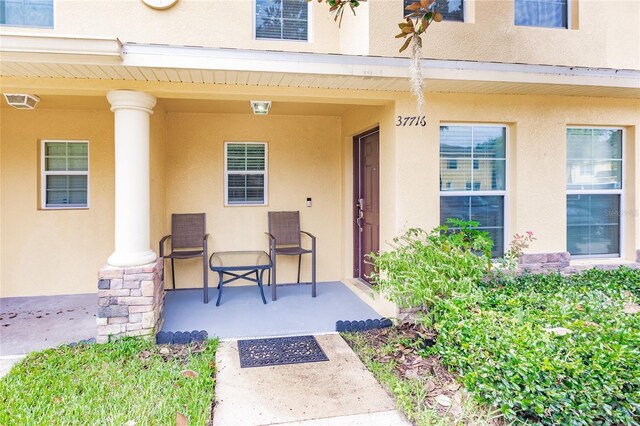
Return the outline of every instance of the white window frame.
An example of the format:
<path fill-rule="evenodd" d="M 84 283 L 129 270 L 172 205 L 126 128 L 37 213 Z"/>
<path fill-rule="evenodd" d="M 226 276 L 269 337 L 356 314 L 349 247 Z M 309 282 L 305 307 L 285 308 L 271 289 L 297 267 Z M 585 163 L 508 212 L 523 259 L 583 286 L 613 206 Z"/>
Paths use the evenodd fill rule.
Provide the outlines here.
<path fill-rule="evenodd" d="M 258 38 L 257 35 L 257 21 L 256 23 L 257 4 L 256 0 L 252 0 L 252 17 L 253 21 L 252 26 L 252 36 L 253 40 L 258 41 L 274 42 L 297 43 L 312 43 L 312 28 L 313 30 L 312 21 L 312 13 L 313 9 L 311 6 L 312 1 L 307 3 L 307 40 L 301 40 L 270 38 Z"/>
<path fill-rule="evenodd" d="M 623 258 L 625 239 L 625 222 L 621 213 L 625 211 L 625 187 L 626 165 L 627 152 L 626 135 L 626 128 L 617 126 L 567 126 L 566 130 L 573 129 L 610 130 L 621 131 L 621 150 L 622 154 L 621 177 L 621 188 L 617 189 L 567 189 L 567 178 L 565 174 L 565 186 L 566 195 L 619 195 L 620 199 L 620 205 L 618 214 L 619 224 L 619 253 L 615 254 L 575 255 L 570 256 L 575 259 L 590 259 Z M 567 133 L 565 130 L 565 150 L 567 147 Z M 568 159 L 565 154 L 565 173 Z M 568 231 L 568 224 L 565 222 L 565 226 Z M 566 210 L 567 203 L 565 199 L 565 208 Z M 568 244 L 568 238 L 564 241 Z M 567 217 L 565 210 L 565 221 Z"/>
<path fill-rule="evenodd" d="M 224 154 L 223 152 L 224 160 L 224 207 L 240 207 L 263 206 L 268 206 L 268 142 L 263 142 L 231 141 L 226 141 L 224 144 Z M 263 203 L 229 203 L 228 192 L 228 176 L 231 174 L 238 174 L 245 175 L 249 174 L 260 175 L 264 175 L 264 199 Z M 227 148 L 229 144 L 261 145 L 264 145 L 265 149 L 265 167 L 264 171 L 227 171 L 227 165 L 228 161 Z"/>
<path fill-rule="evenodd" d="M 472 190 L 443 191 L 440 187 L 439 189 L 440 197 L 446 196 L 471 197 L 476 196 L 480 197 L 485 196 L 503 196 L 503 245 L 504 251 L 508 250 L 509 244 L 508 230 L 509 220 L 508 222 L 509 202 L 508 192 L 509 190 L 509 175 L 510 129 L 508 125 L 503 123 L 479 123 L 457 122 L 441 122 L 438 127 L 439 132 L 441 126 L 458 126 L 471 127 L 471 138 L 473 141 L 473 127 L 501 127 L 505 129 L 505 185 L 504 190 L 493 190 L 473 191 L 473 178 L 472 181 Z M 438 146 L 440 150 L 441 143 L 439 134 Z M 471 168 L 473 171 L 473 156 L 471 159 Z"/>
<path fill-rule="evenodd" d="M 41 173 L 40 188 L 40 196 L 41 202 L 39 207 L 43 210 L 82 210 L 90 208 L 90 145 L 89 140 L 71 140 L 48 139 L 44 140 L 41 140 L 40 154 L 41 160 L 40 169 Z M 87 201 L 86 205 L 55 205 L 47 206 L 46 198 L 47 176 L 56 176 L 54 175 L 63 176 L 79 175 L 87 177 Z M 46 152 L 45 147 L 47 143 L 87 143 L 87 171 L 46 171 Z"/>

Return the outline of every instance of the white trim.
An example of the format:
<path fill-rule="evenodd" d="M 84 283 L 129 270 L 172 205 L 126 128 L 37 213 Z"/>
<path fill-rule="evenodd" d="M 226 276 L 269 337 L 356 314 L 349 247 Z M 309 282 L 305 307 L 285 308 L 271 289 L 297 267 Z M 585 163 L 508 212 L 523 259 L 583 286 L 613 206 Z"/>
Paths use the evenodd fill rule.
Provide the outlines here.
<path fill-rule="evenodd" d="M 629 149 L 626 142 L 626 128 L 618 126 L 586 126 L 572 125 L 566 126 L 565 135 L 565 148 L 567 145 L 567 130 L 572 129 L 610 130 L 621 131 L 622 158 L 621 177 L 621 188 L 617 189 L 596 189 L 592 190 L 586 189 L 565 189 L 565 195 L 619 195 L 620 199 L 619 208 L 621 212 L 625 211 L 626 205 L 626 200 L 625 193 L 627 189 L 625 185 L 626 169 L 627 158 Z M 583 255 L 571 255 L 572 258 L 583 259 L 616 258 L 623 258 L 626 254 L 625 245 L 626 241 L 626 237 L 625 233 L 626 229 L 622 215 L 618 215 L 619 237 L 618 235 L 619 253 L 609 254 Z M 568 234 L 564 239 L 567 245 L 566 249 L 568 252 Z M 566 155 L 565 162 L 565 171 L 567 162 L 570 159 Z M 565 175 L 565 188 L 567 184 Z M 565 201 L 565 210 L 566 208 L 566 199 Z M 566 219 L 566 211 L 565 213 L 565 221 Z M 569 225 L 567 224 L 567 231 Z"/>
<path fill-rule="evenodd" d="M 441 145 L 440 134 L 440 128 L 444 126 L 451 126 L 472 127 L 472 133 L 471 137 L 473 140 L 473 127 L 501 127 L 505 129 L 505 157 L 496 159 L 505 161 L 504 189 L 500 190 L 488 190 L 478 191 L 468 190 L 444 191 L 439 187 L 439 197 L 453 196 L 464 197 L 503 196 L 503 248 L 505 253 L 508 249 L 509 245 L 509 219 L 508 215 L 509 209 L 509 181 L 510 129 L 509 125 L 502 123 L 484 123 L 462 122 L 440 122 L 438 126 L 439 134 L 439 143 L 438 145 L 439 149 Z M 500 229 L 495 226 L 493 227 L 482 227 L 488 229 Z M 439 155 L 439 160 L 442 158 Z"/>
<path fill-rule="evenodd" d="M 224 207 L 243 207 L 268 206 L 268 142 L 230 141 L 225 141 L 223 149 L 224 150 L 223 155 L 224 160 L 223 163 L 224 187 Z M 229 173 L 227 169 L 227 146 L 231 144 L 260 145 L 264 145 L 265 149 L 264 157 L 265 157 L 265 171 L 244 171 L 237 173 L 230 173 L 233 174 L 241 174 L 245 175 L 249 174 L 260 175 L 264 175 L 264 199 L 263 203 L 229 203 L 228 196 L 228 177 Z"/>
<path fill-rule="evenodd" d="M 41 210 L 84 210 L 90 208 L 90 145 L 89 140 L 73 140 L 51 139 L 43 139 L 40 142 L 40 207 Z M 47 206 L 46 199 L 46 192 L 47 176 L 87 176 L 87 200 L 86 205 L 55 205 Z M 87 171 L 45 171 L 45 164 L 46 154 L 45 147 L 47 143 L 87 143 Z"/>
<path fill-rule="evenodd" d="M 287 73 L 357 76 L 363 77 L 408 78 L 409 59 L 401 58 L 310 53 L 171 46 L 124 44 L 122 65 L 130 66 L 211 70 L 278 72 Z M 640 89 L 640 71 L 546 65 L 538 65 L 423 59 L 421 63 L 424 79 L 442 79 L 446 80 L 545 83 L 561 84 L 632 88 Z"/>

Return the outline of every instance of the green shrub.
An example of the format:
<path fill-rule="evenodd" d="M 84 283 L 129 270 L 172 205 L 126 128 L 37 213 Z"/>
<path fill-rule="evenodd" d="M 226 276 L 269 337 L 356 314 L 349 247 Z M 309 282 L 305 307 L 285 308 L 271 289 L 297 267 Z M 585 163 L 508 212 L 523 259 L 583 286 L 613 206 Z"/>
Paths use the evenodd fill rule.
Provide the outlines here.
<path fill-rule="evenodd" d="M 473 392 L 481 402 L 498 407 L 508 419 L 526 419 L 548 424 L 565 424 L 578 425 L 609 424 L 640 425 L 640 315 L 623 313 L 623 302 L 640 299 L 640 271 L 625 268 L 612 271 L 592 270 L 566 278 L 558 274 L 540 275 L 524 275 L 506 280 L 499 277 L 480 285 L 478 294 L 465 298 L 442 300 L 436 305 L 439 335 L 434 351 L 439 353 L 444 363 L 460 373 L 466 389 Z M 561 337 L 544 329 L 563 327 L 572 331 Z"/>
<path fill-rule="evenodd" d="M 440 299 L 470 293 L 474 290 L 490 266 L 490 257 L 492 242 L 486 232 L 474 230 L 478 223 L 450 219 L 447 226 L 439 226 L 428 232 L 418 228 L 411 228 L 403 236 L 393 239 L 392 250 L 370 255 L 376 269 L 371 278 L 377 283 L 377 290 L 401 307 L 418 307 L 431 308 Z"/>

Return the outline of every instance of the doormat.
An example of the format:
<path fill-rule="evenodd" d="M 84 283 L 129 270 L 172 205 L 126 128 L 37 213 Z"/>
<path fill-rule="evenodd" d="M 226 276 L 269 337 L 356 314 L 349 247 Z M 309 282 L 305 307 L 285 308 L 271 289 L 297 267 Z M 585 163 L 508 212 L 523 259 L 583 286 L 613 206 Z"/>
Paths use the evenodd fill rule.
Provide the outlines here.
<path fill-rule="evenodd" d="M 238 345 L 241 368 L 268 366 L 328 361 L 328 358 L 313 335 L 304 336 L 260 339 L 242 340 L 238 340 Z"/>

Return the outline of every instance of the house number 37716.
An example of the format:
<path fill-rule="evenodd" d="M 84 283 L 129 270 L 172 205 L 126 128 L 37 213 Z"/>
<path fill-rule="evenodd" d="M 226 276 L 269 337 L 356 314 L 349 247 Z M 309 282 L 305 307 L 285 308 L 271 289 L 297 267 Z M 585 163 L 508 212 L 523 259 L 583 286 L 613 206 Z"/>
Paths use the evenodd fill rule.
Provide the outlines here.
<path fill-rule="evenodd" d="M 396 127 L 400 126 L 404 127 L 409 126 L 419 126 L 423 127 L 426 126 L 426 116 L 397 116 Z"/>

